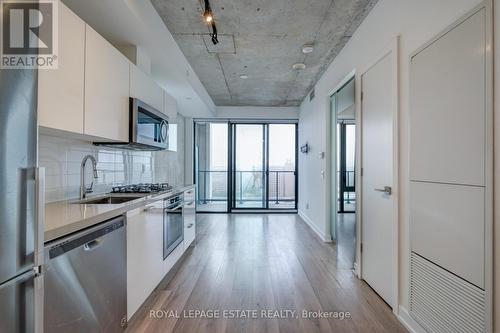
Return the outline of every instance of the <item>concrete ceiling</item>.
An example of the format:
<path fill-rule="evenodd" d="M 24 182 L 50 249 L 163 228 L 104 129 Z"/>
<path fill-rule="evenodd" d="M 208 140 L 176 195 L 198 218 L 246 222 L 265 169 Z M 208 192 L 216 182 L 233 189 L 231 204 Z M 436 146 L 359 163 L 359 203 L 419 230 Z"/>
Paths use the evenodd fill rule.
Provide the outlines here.
<path fill-rule="evenodd" d="M 217 106 L 298 106 L 349 39 L 378 0 L 210 0 L 216 21 L 220 42 L 216 47 L 212 44 L 208 35 L 208 27 L 202 22 L 203 0 L 150 0 L 154 6 L 213 100 Z M 314 43 L 314 52 L 306 55 L 301 52 L 302 44 Z M 297 62 L 305 62 L 307 68 L 302 71 L 294 71 L 291 66 Z M 240 78 L 240 74 L 247 74 L 249 78 L 244 80 Z"/>

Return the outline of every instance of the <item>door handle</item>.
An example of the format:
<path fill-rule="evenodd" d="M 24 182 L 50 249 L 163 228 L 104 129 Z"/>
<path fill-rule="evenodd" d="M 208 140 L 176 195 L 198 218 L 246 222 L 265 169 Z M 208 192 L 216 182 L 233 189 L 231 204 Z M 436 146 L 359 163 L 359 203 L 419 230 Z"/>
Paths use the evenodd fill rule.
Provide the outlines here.
<path fill-rule="evenodd" d="M 384 186 L 384 188 L 382 189 L 374 189 L 375 191 L 382 192 L 388 195 L 391 195 L 392 193 L 392 187 L 388 186 Z"/>

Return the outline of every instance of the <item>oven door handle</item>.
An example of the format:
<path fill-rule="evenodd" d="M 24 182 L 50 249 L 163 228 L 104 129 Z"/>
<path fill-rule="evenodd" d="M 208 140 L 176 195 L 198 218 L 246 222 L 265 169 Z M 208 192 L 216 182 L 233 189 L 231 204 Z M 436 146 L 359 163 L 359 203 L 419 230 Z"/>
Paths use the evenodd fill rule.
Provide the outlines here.
<path fill-rule="evenodd" d="M 183 203 L 178 205 L 177 205 L 173 207 L 166 208 L 165 211 L 167 213 L 171 213 L 176 211 L 179 210 L 180 207 L 181 209 L 184 204 Z"/>

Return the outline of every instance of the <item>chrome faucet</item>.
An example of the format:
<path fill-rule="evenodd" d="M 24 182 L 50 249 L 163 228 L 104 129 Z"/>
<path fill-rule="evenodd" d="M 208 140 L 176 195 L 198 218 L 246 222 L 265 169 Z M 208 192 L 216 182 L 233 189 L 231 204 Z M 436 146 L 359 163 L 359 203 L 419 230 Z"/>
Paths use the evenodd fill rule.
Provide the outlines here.
<path fill-rule="evenodd" d="M 80 190 L 80 200 L 85 199 L 87 194 L 91 193 L 93 192 L 93 188 L 94 180 L 98 179 L 97 168 L 97 162 L 95 158 L 91 155 L 88 155 L 83 158 L 81 165 L 81 175 L 80 179 L 81 183 Z M 91 183 L 89 188 L 86 187 L 85 182 L 85 167 L 88 160 L 92 161 L 93 175 L 93 180 Z"/>

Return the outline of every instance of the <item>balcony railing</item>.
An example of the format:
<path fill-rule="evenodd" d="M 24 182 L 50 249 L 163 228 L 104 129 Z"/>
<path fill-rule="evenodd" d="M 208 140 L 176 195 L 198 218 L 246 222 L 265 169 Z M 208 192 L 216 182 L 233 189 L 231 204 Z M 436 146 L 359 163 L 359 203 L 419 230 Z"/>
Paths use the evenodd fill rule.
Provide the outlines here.
<path fill-rule="evenodd" d="M 235 190 L 234 197 L 238 207 L 245 207 L 246 203 L 250 207 L 260 202 L 265 203 L 265 187 L 266 185 L 265 172 L 261 171 L 234 171 Z M 295 204 L 295 171 L 275 170 L 277 171 L 269 171 L 269 204 L 270 208 L 279 208 L 283 205 L 283 208 L 294 208 Z M 227 201 L 227 171 L 199 171 L 197 179 L 198 193 L 198 204 L 204 204 Z"/>
<path fill-rule="evenodd" d="M 355 188 L 355 171 L 344 171 L 343 174 L 344 172 L 345 185 L 346 189 Z M 339 188 L 340 184 L 342 173 L 341 171 L 337 171 L 338 178 L 338 186 Z"/>

